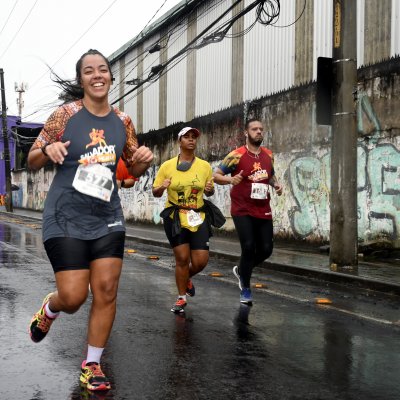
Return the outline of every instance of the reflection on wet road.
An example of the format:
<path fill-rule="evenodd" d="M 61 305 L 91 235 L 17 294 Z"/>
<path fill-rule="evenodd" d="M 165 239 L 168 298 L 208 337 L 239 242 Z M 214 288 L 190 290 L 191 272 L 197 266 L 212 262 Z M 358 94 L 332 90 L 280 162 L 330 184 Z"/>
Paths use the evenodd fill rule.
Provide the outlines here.
<path fill-rule="evenodd" d="M 234 279 L 217 279 L 206 274 L 195 278 L 196 296 L 190 299 L 185 315 L 174 315 L 169 311 L 176 294 L 170 250 L 129 243 L 126 247 L 134 247 L 138 253 L 127 254 L 118 297 L 118 311 L 113 332 L 103 358 L 103 368 L 113 384 L 113 389 L 104 394 L 90 394 L 79 386 L 79 368 L 86 351 L 85 337 L 87 316 L 90 301 L 75 315 L 63 315 L 53 325 L 47 338 L 40 344 L 31 343 L 27 330 L 30 318 L 40 305 L 42 298 L 53 288 L 54 278 L 42 246 L 40 229 L 0 221 L 0 311 L 1 325 L 0 374 L 3 382 L 0 398 L 5 400 L 148 399 L 174 400 L 179 399 L 317 399 L 398 399 L 400 391 L 398 372 L 400 368 L 399 327 L 372 323 L 337 312 L 277 296 L 264 291 L 256 291 L 253 308 L 238 303 L 239 292 Z M 211 260 L 206 273 L 223 266 L 224 260 Z M 147 256 L 157 253 L 159 260 L 149 260 Z"/>

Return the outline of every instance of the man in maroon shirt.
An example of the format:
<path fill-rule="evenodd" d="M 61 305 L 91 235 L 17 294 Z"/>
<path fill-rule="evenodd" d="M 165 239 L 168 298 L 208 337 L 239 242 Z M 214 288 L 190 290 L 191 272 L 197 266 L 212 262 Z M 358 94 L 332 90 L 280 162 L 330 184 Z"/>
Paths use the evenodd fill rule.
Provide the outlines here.
<path fill-rule="evenodd" d="M 253 268 L 265 260 L 272 254 L 273 246 L 273 230 L 272 213 L 270 205 L 270 186 L 274 189 L 278 195 L 282 195 L 282 186 L 277 181 L 274 170 L 274 162 L 272 151 L 262 145 L 264 132 L 262 123 L 255 119 L 247 121 L 245 127 L 246 144 L 232 151 L 227 155 L 214 172 L 214 182 L 222 185 L 231 184 L 231 213 L 241 245 L 241 256 L 239 266 L 233 267 L 233 272 L 238 279 L 240 291 L 240 303 L 251 304 L 253 300 L 250 287 L 250 281 Z"/>

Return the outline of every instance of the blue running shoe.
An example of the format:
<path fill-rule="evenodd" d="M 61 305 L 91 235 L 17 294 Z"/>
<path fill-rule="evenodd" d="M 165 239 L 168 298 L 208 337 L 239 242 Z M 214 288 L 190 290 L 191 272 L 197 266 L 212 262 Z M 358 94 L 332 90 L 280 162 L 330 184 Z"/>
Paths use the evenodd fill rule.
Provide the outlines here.
<path fill-rule="evenodd" d="M 242 290 L 242 285 L 240 276 L 238 270 L 238 266 L 234 266 L 233 269 L 233 273 L 238 280 L 238 285 L 240 290 Z"/>
<path fill-rule="evenodd" d="M 246 304 L 251 304 L 253 301 L 252 294 L 250 288 L 243 288 L 241 291 L 240 298 L 240 302 Z"/>

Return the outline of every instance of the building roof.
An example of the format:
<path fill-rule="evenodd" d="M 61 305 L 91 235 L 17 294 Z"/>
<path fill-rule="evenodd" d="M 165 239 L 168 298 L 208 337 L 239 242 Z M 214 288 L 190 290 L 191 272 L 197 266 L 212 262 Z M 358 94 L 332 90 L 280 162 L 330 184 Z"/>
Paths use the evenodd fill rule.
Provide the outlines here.
<path fill-rule="evenodd" d="M 188 9 L 189 10 L 201 3 L 205 0 L 183 0 L 174 7 L 158 19 L 152 24 L 141 31 L 138 35 L 114 52 L 108 58 L 108 59 L 112 65 L 132 49 L 152 35 L 163 27 L 170 24 L 171 20 L 173 20 L 181 17 L 188 13 Z"/>

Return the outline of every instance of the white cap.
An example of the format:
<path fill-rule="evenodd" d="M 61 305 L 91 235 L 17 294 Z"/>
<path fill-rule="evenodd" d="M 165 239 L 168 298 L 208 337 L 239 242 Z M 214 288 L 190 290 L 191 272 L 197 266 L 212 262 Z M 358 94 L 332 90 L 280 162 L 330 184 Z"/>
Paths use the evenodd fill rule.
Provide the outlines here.
<path fill-rule="evenodd" d="M 196 134 L 196 137 L 199 137 L 200 135 L 200 131 L 198 129 L 190 127 L 184 127 L 178 134 L 178 140 L 180 140 L 182 136 L 186 134 L 187 132 L 192 131 Z"/>

